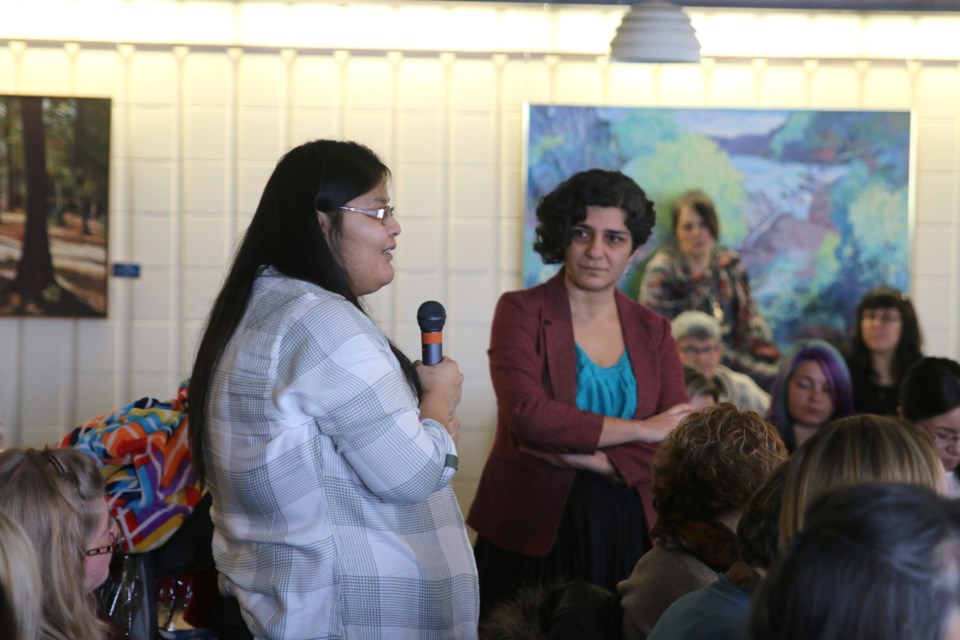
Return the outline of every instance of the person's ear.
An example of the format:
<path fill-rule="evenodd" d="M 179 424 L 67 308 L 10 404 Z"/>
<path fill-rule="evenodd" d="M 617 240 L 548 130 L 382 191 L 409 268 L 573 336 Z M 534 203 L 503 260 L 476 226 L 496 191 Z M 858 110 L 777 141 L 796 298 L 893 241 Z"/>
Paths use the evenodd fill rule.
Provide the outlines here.
<path fill-rule="evenodd" d="M 318 215 L 319 221 L 325 237 L 328 243 L 330 242 L 330 231 L 332 226 L 332 222 L 329 215 L 325 212 L 321 211 L 318 211 Z"/>

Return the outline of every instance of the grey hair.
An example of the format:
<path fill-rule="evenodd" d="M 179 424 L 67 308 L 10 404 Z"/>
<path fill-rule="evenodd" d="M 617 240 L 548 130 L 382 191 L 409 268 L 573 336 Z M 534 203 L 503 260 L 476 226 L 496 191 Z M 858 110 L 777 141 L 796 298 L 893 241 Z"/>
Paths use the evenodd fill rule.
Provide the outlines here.
<path fill-rule="evenodd" d="M 671 321 L 671 329 L 674 340 L 678 342 L 684 339 L 704 340 L 713 339 L 719 343 L 721 339 L 721 328 L 716 318 L 702 311 L 684 311 Z"/>

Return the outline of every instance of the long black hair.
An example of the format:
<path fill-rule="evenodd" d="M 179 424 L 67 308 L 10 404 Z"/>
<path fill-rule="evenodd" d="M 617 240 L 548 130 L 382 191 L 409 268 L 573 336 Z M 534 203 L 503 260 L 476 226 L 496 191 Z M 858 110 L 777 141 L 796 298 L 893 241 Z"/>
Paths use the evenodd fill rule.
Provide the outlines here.
<path fill-rule="evenodd" d="M 330 220 L 330 236 L 336 239 L 342 231 L 342 214 L 337 208 L 372 190 L 391 175 L 389 170 L 373 151 L 358 143 L 346 141 L 316 140 L 292 149 L 280 159 L 265 187 L 258 206 L 208 318 L 191 374 L 189 393 L 190 450 L 201 484 L 205 479 L 203 441 L 211 381 L 221 356 L 242 318 L 260 268 L 268 265 L 290 277 L 309 282 L 342 296 L 365 314 L 363 306 L 350 284 L 349 278 L 321 227 L 318 212 L 325 212 Z M 390 346 L 412 388 L 420 395 L 419 379 L 409 359 L 390 342 Z"/>
<path fill-rule="evenodd" d="M 960 570 L 960 504 L 917 485 L 870 482 L 842 487 L 821 495 L 808 509 L 804 531 L 797 536 L 761 584 L 755 596 L 749 626 L 749 636 L 755 640 L 842 640 L 856 638 L 900 640 L 904 638 L 942 639 L 953 612 L 960 603 L 957 575 Z"/>
<path fill-rule="evenodd" d="M 854 374 L 858 373 L 870 380 L 877 380 L 877 374 L 873 368 L 869 350 L 863 339 L 862 326 L 864 311 L 882 308 L 890 308 L 898 310 L 901 315 L 901 334 L 893 356 L 892 368 L 895 379 L 899 383 L 909 368 L 922 357 L 922 336 L 918 319 L 913 306 L 908 296 L 899 290 L 882 284 L 867 291 L 857 309 L 856 321 L 852 336 L 847 349 L 851 369 Z"/>

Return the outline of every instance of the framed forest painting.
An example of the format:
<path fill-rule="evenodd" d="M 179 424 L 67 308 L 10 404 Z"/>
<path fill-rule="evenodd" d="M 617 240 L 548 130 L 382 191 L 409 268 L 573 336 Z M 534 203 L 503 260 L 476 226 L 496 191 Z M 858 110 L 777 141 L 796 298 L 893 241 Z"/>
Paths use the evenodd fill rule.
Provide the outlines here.
<path fill-rule="evenodd" d="M 671 208 L 678 196 L 689 189 L 701 189 L 715 201 L 720 224 L 719 244 L 739 252 L 750 277 L 752 291 L 781 348 L 802 337 L 821 337 L 834 342 L 842 341 L 861 296 L 871 287 L 883 283 L 907 292 L 909 286 L 910 112 L 900 111 L 866 111 L 683 109 L 528 105 L 525 114 L 524 223 L 524 280 L 527 287 L 547 279 L 558 267 L 544 265 L 533 249 L 536 204 L 563 179 L 588 168 L 619 170 L 636 180 L 656 205 L 657 221 L 653 233 L 630 272 L 622 279 L 621 288 L 636 300 L 644 267 L 658 247 L 672 241 Z"/>
<path fill-rule="evenodd" d="M 0 95 L 0 316 L 106 317 L 107 307 L 109 157 L 111 103 L 110 99 Z"/>

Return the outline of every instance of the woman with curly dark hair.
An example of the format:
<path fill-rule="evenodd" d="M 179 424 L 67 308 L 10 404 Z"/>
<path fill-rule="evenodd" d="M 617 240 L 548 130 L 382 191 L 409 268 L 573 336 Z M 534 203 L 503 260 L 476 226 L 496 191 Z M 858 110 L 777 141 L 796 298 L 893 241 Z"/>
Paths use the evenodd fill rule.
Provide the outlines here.
<path fill-rule="evenodd" d="M 489 354 L 491 374 L 498 405 L 497 433 L 467 522 L 478 532 L 476 551 L 483 611 L 521 587 L 532 583 L 581 579 L 612 590 L 650 546 L 648 523 L 652 521 L 650 464 L 657 445 L 689 410 L 679 358 L 667 321 L 618 292 L 616 283 L 649 235 L 655 219 L 652 204 L 634 181 L 620 172 L 592 170 L 573 175 L 542 200 L 538 207 L 537 249 L 546 264 L 563 264 L 556 277 L 531 289 L 506 293 L 499 300 L 493 321 Z"/>
<path fill-rule="evenodd" d="M 691 414 L 663 441 L 653 463 L 653 502 L 658 521 L 651 531 L 657 545 L 639 560 L 629 578 L 618 585 L 624 617 L 624 639 L 631 640 L 646 638 L 664 611 L 681 596 L 712 583 L 738 559 L 735 532 L 743 506 L 788 454 L 777 430 L 754 412 L 739 410 L 731 403 L 722 403 Z"/>
<path fill-rule="evenodd" d="M 901 291 L 888 286 L 877 286 L 867 292 L 857 308 L 856 323 L 845 354 L 853 385 L 856 412 L 897 416 L 900 383 L 907 370 L 922 357 L 922 337 L 917 317 L 909 297 Z"/>

